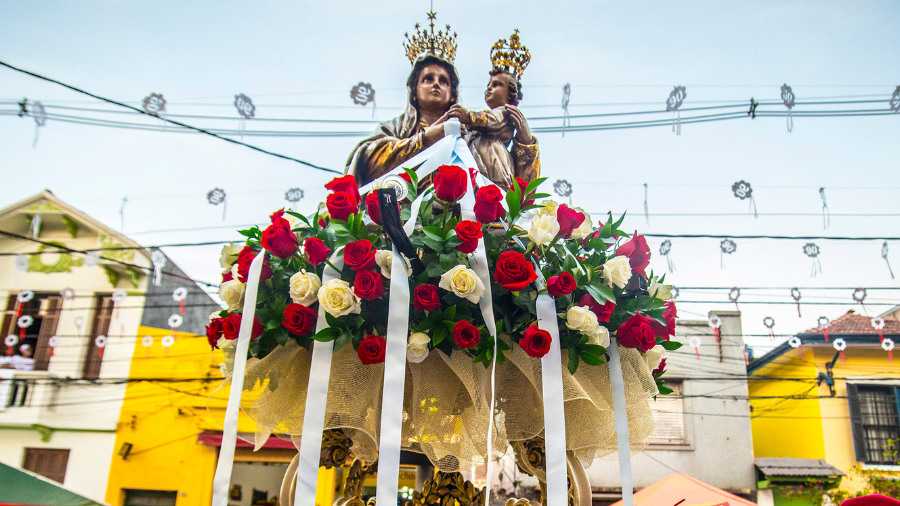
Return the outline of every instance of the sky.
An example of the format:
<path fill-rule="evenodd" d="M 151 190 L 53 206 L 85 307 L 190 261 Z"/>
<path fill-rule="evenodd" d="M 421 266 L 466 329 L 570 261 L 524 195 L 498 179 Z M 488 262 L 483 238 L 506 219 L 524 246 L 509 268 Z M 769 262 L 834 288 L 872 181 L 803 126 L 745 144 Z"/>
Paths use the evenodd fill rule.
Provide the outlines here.
<path fill-rule="evenodd" d="M 896 59 L 900 46 L 898 2 L 818 2 L 808 1 L 694 2 L 434 1 L 439 27 L 448 22 L 458 34 L 457 67 L 462 81 L 462 105 L 481 110 L 492 43 L 518 29 L 533 58 L 524 75 L 522 110 L 528 118 L 560 116 L 563 84 L 571 83 L 570 115 L 662 109 L 673 86 L 687 86 L 686 107 L 780 100 L 780 85 L 789 83 L 798 101 L 884 99 L 858 108 L 887 110 L 890 96 L 900 82 Z M 33 2 L 0 0 L 0 61 L 136 106 L 151 92 L 163 93 L 170 114 L 225 117 L 177 119 L 203 127 L 237 129 L 233 95 L 243 93 L 254 99 L 256 118 L 354 120 L 344 124 L 248 121 L 246 130 L 371 131 L 373 110 L 353 105 L 348 90 L 359 81 L 371 83 L 376 91 L 376 119 L 386 120 L 402 112 L 409 65 L 402 48 L 403 34 L 424 21 L 430 2 L 196 2 L 103 0 Z M 680 136 L 669 127 L 538 134 L 543 176 L 573 183 L 572 204 L 593 213 L 629 213 L 623 228 L 649 234 L 670 234 L 900 237 L 899 115 L 833 118 L 796 117 L 790 133 L 782 116 L 682 125 Z M 201 135 L 90 126 L 50 120 L 36 134 L 34 120 L 13 115 L 22 97 L 43 102 L 49 112 L 160 126 L 132 115 L 58 109 L 62 106 L 112 111 L 117 109 L 52 84 L 0 67 L 0 115 L 0 151 L 0 207 L 9 205 L 45 189 L 146 246 L 235 239 L 238 226 L 266 222 L 268 214 L 284 205 L 287 188 L 305 190 L 297 210 L 310 213 L 325 196 L 324 185 L 333 175 Z M 787 338 L 769 339 L 763 318 L 774 318 L 774 334 L 789 335 L 815 326 L 820 315 L 833 319 L 851 309 L 874 316 L 900 302 L 900 288 L 881 255 L 883 240 L 862 241 L 738 239 L 735 254 L 722 256 L 718 239 L 673 238 L 670 257 L 676 269 L 665 278 L 680 288 L 678 305 L 681 318 L 704 319 L 709 310 L 734 310 L 727 289 L 741 287 L 740 307 L 747 342 L 761 353 Z M 246 137 L 244 142 L 340 171 L 360 136 Z M 218 246 L 163 248 L 195 280 L 218 280 Z M 759 218 L 730 189 L 739 180 L 751 182 Z M 650 238 L 653 272 L 667 273 L 666 258 L 658 254 L 661 238 Z M 812 278 L 813 261 L 802 252 L 807 241 L 819 245 L 821 272 Z M 227 191 L 227 209 L 208 204 L 205 194 L 216 186 Z M 865 308 L 851 300 L 852 287 L 893 288 L 869 291 Z M 888 260 L 900 275 L 900 241 L 888 241 Z M 824 230 L 819 187 L 824 187 L 832 223 Z M 790 287 L 801 287 L 801 318 L 790 296 Z M 627 117 L 573 120 L 573 124 L 632 120 Z M 532 127 L 561 125 L 561 120 L 532 120 Z M 650 219 L 643 217 L 645 182 Z"/>

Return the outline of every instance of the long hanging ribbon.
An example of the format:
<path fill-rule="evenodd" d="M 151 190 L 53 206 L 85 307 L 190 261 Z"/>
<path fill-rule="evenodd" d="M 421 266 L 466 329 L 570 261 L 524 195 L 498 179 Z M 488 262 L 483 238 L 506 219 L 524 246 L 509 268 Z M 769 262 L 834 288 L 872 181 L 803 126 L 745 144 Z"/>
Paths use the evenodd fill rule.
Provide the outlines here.
<path fill-rule="evenodd" d="M 564 398 L 559 330 L 555 302 L 545 291 L 537 296 L 536 309 L 539 327 L 550 333 L 552 341 L 549 352 L 541 359 L 542 375 L 542 389 L 544 404 L 545 465 L 548 506 L 564 506 L 568 505 L 567 492 L 567 473 Z M 617 406 L 616 399 L 617 386 L 613 382 L 614 412 L 618 431 L 620 414 L 625 417 L 624 402 L 624 391 L 622 391 L 622 406 Z M 620 472 L 624 481 L 631 478 L 630 461 L 623 467 L 620 460 Z M 619 370 L 619 390 L 624 389 L 620 370 Z M 625 497 L 625 505 L 632 506 L 630 495 Z M 624 429 L 627 444 L 627 417 Z M 621 449 L 621 435 L 620 431 L 620 451 Z"/>
<path fill-rule="evenodd" d="M 213 486 L 213 495 L 212 506 L 228 506 L 230 482 L 233 467 L 240 405 L 250 339 L 255 316 L 259 281 L 266 252 L 263 248 L 253 260 L 250 267 L 240 328 L 235 352 L 233 372 L 223 427 L 223 436 Z"/>
<path fill-rule="evenodd" d="M 647 225 L 649 226 L 649 217 L 648 194 L 648 183 L 644 183 L 644 201 L 643 206 L 644 210 L 644 214 Z"/>
<path fill-rule="evenodd" d="M 627 414 L 627 410 L 624 388 L 624 382 L 617 341 L 613 339 L 608 351 L 610 357 L 609 368 L 613 401 L 614 419 L 617 436 L 620 473 L 622 484 L 623 506 L 634 506 L 632 474 L 630 452 L 630 439 Z"/>
<path fill-rule="evenodd" d="M 300 445 L 296 478 L 294 506 L 314 506 L 321 451 L 321 444 L 324 432 L 324 424 L 328 387 L 330 376 L 334 346 L 334 342 L 320 342 L 316 341 L 313 346 Z M 322 284 L 340 277 L 340 273 L 326 264 L 322 278 Z M 326 319 L 324 306 L 320 305 L 316 328 L 317 333 L 328 326 Z M 332 256 L 330 262 L 338 269 L 343 269 L 342 249 L 338 249 Z"/>
<path fill-rule="evenodd" d="M 398 490 L 404 390 L 405 384 L 406 350 L 409 322 L 409 282 L 405 260 L 395 246 L 392 255 L 392 265 L 390 285 L 390 306 L 387 328 L 387 338 L 384 367 L 384 376 L 379 447 L 379 473 L 376 490 L 376 504 L 393 504 L 397 501 Z M 314 493 L 308 504 L 313 504 Z"/>
<path fill-rule="evenodd" d="M 895 279 L 895 277 L 889 262 L 888 256 L 889 252 L 887 239 L 882 244 L 881 255 L 885 261 L 889 270 L 892 279 Z"/>
<path fill-rule="evenodd" d="M 826 198 L 825 193 L 825 188 L 820 186 L 819 192 L 822 202 L 823 228 L 826 229 L 830 226 L 830 210 L 828 207 Z"/>

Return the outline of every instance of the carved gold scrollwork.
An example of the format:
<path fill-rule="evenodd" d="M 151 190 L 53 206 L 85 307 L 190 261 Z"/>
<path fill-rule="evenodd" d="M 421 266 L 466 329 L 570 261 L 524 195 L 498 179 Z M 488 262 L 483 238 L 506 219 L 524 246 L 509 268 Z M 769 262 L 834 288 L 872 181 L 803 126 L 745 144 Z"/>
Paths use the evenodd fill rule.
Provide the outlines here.
<path fill-rule="evenodd" d="M 351 455 L 350 448 L 353 444 L 351 439 L 344 434 L 342 430 L 337 429 L 326 430 L 323 435 L 323 440 L 320 458 L 320 467 L 324 466 L 327 469 L 343 466 L 347 462 Z"/>
<path fill-rule="evenodd" d="M 367 506 L 362 500 L 362 494 L 364 481 L 369 475 L 377 472 L 377 462 L 370 465 L 364 465 L 360 460 L 355 460 L 348 471 L 347 478 L 343 492 L 343 497 L 336 500 L 333 506 Z M 370 498 L 369 503 L 374 504 L 374 500 Z"/>
<path fill-rule="evenodd" d="M 467 480 L 459 473 L 445 473 L 437 470 L 434 478 L 425 482 L 421 491 L 414 492 L 412 499 L 406 502 L 404 506 L 431 506 L 435 504 L 442 506 L 466 506 L 483 504 L 485 500 L 484 490 L 475 488 L 473 484 Z"/>
<path fill-rule="evenodd" d="M 546 506 L 546 484 L 544 438 L 539 436 L 529 440 L 514 442 L 513 446 L 517 465 L 522 472 L 538 477 L 541 493 L 541 504 Z M 590 485 L 584 467 L 571 451 L 567 451 L 567 485 L 568 505 L 573 506 L 587 506 L 591 504 L 591 496 Z"/>

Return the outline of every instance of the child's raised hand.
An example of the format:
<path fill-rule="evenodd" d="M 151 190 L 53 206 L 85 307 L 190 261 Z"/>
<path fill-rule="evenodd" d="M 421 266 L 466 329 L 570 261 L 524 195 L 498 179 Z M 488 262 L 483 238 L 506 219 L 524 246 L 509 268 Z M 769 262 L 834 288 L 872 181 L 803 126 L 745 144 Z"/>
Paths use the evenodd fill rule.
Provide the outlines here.
<path fill-rule="evenodd" d="M 524 116 L 518 108 L 512 105 L 505 105 L 506 110 L 510 113 L 510 117 L 516 129 L 516 141 L 520 144 L 529 145 L 534 143 L 534 139 Z"/>

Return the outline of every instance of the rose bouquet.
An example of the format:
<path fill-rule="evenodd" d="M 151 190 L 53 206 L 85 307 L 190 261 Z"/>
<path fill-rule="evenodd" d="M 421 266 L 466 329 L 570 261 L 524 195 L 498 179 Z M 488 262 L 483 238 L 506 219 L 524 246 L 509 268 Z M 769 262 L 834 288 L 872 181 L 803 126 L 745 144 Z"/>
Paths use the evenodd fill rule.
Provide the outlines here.
<path fill-rule="evenodd" d="M 620 345 L 640 352 L 661 393 L 670 392 L 659 379 L 665 371 L 665 351 L 681 347 L 669 338 L 675 334 L 676 310 L 669 287 L 647 270 L 651 253 L 644 236 L 627 234 L 619 228 L 625 216 L 594 225 L 587 212 L 545 199 L 550 195 L 537 192 L 544 178 L 527 183 L 519 179 L 505 195 L 495 184 L 477 187 L 474 207 L 475 221 L 461 219 L 456 204 L 464 195 L 470 173 L 453 165 L 438 168 L 433 185 L 419 195 L 416 172 L 406 170 L 407 197 L 399 203 L 401 220 L 409 220 L 416 209 L 416 227 L 409 239 L 425 269 L 410 278 L 410 304 L 407 361 L 418 364 L 436 349 L 448 356 L 461 352 L 487 367 L 494 361 L 501 365 L 514 345 L 532 357 L 543 357 L 551 347 L 551 334 L 537 326 L 536 299 L 545 290 L 556 304 L 560 344 L 572 375 L 582 362 L 594 367 L 605 362 L 611 335 Z M 362 197 L 353 176 L 343 176 L 325 185 L 330 192 L 323 207 L 310 217 L 281 209 L 272 214 L 270 226 L 239 231 L 247 238 L 244 245 L 227 245 L 222 252 L 223 281 L 218 292 L 229 308 L 213 315 L 206 332 L 211 345 L 231 353 L 240 326 L 243 295 L 251 262 L 263 247 L 266 251 L 250 348 L 251 357 L 262 358 L 291 341 L 308 350 L 313 341 L 335 342 L 335 350 L 352 345 L 363 365 L 384 362 L 393 256 L 390 238 L 382 226 L 382 211 L 375 191 Z M 478 304 L 487 291 L 483 281 L 469 265 L 480 240 L 484 242 L 491 276 L 489 280 L 498 340 L 495 344 Z M 341 276 L 322 284 L 326 264 Z M 315 332 L 320 307 L 329 326 Z M 411 205 L 418 195 L 422 205 Z"/>

